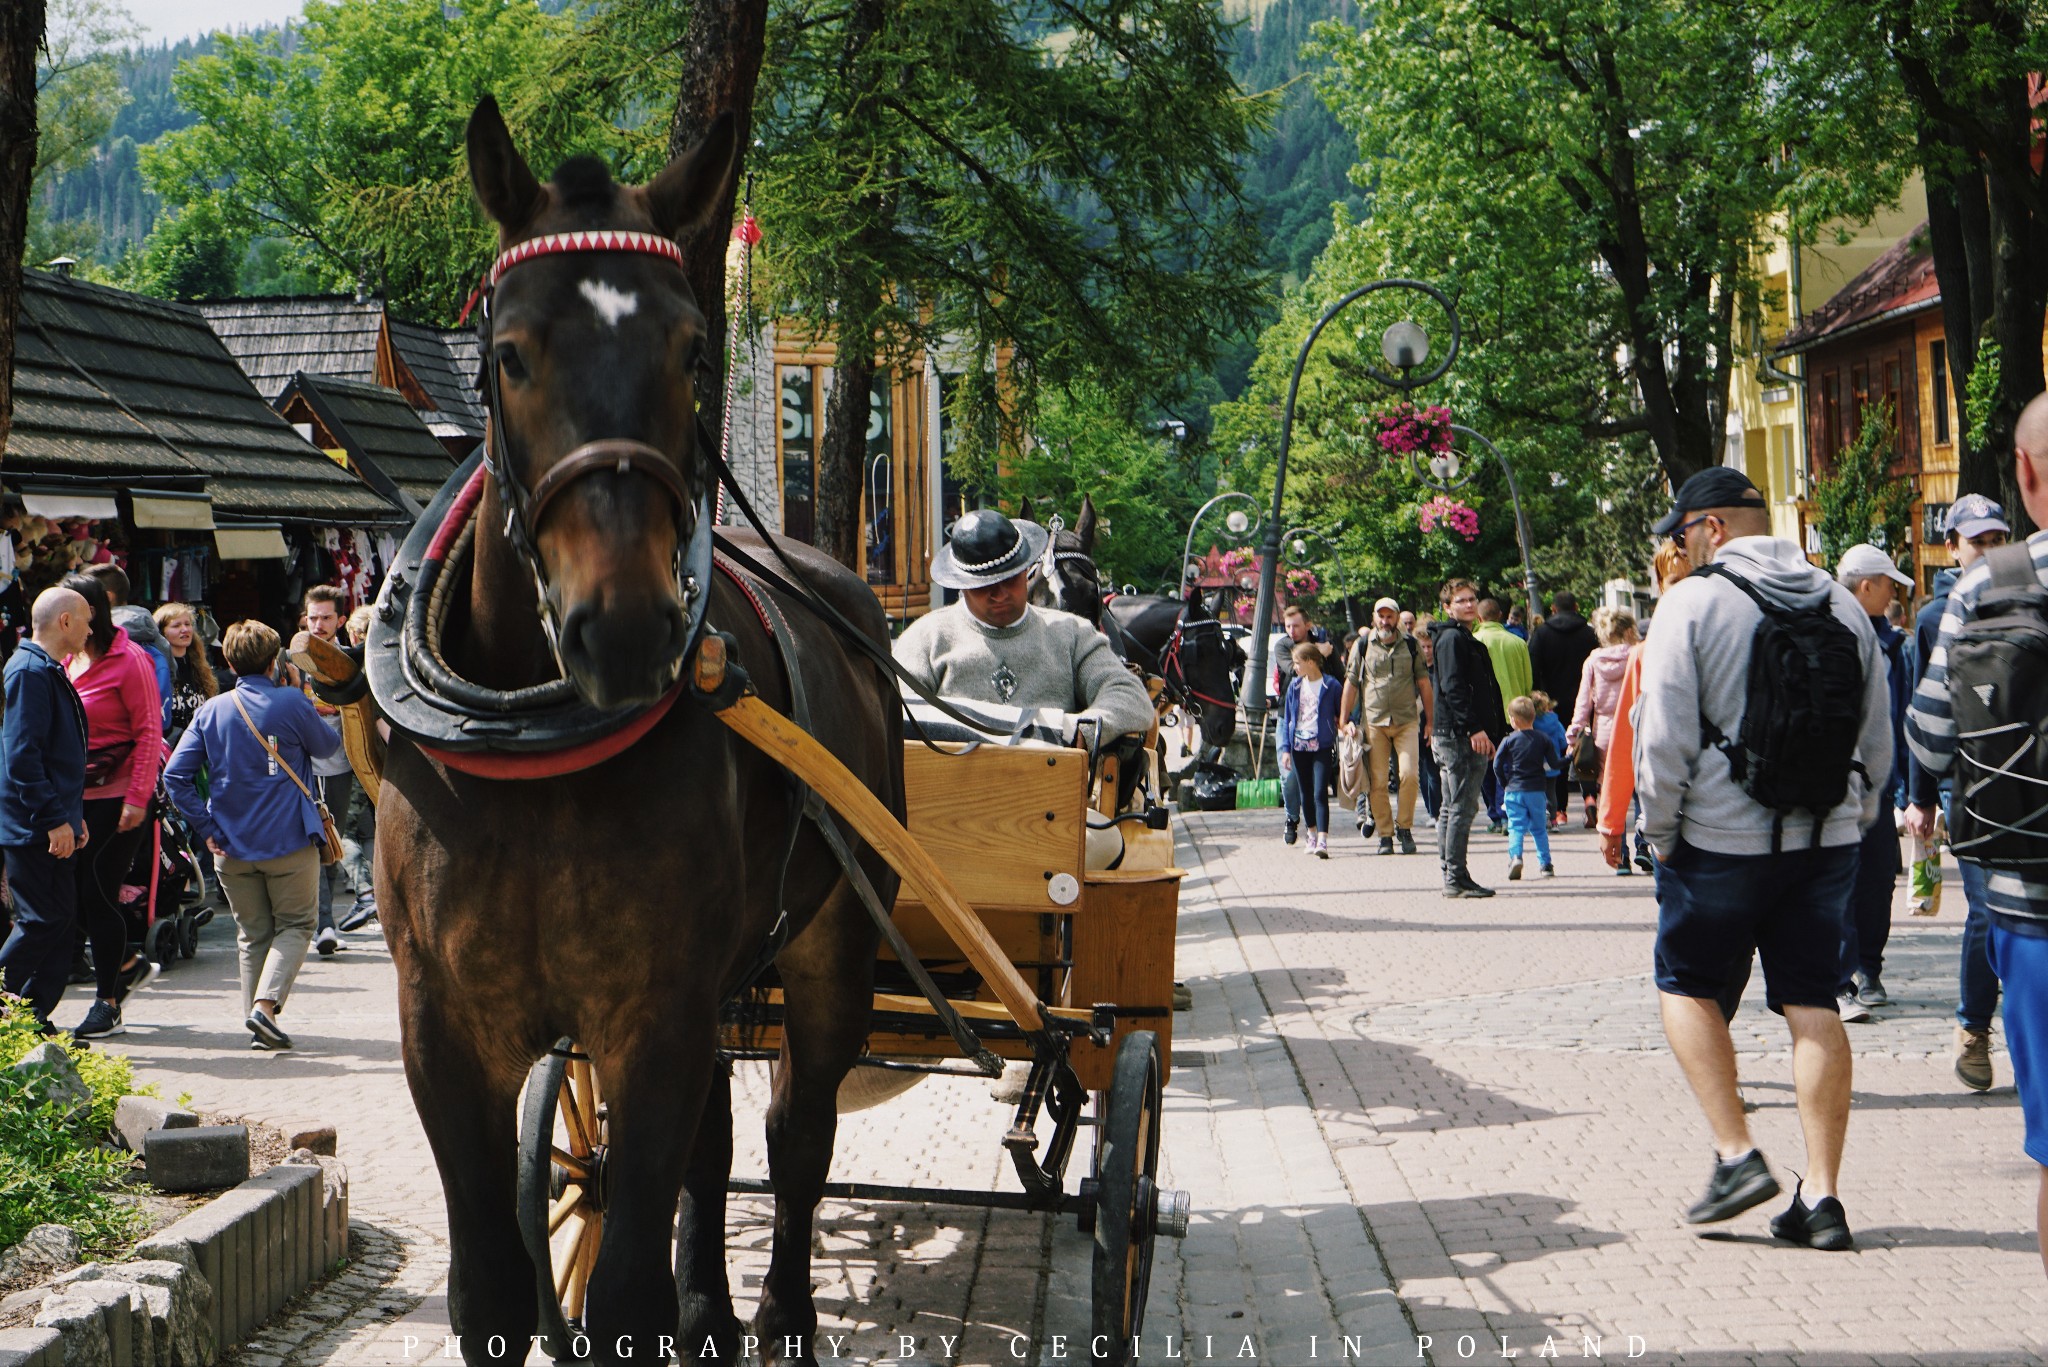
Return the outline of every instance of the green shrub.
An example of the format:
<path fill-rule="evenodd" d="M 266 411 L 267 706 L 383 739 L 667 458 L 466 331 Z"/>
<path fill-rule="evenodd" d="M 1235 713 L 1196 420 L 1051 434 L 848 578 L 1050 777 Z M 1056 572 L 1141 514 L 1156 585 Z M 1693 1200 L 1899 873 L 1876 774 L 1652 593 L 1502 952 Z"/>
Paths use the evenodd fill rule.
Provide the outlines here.
<path fill-rule="evenodd" d="M 116 1242 L 137 1224 L 140 1214 L 116 1197 L 120 1176 L 130 1166 L 130 1155 L 101 1146 L 120 1096 L 134 1092 L 130 1061 L 123 1056 L 75 1049 L 65 1037 L 55 1037 L 67 1049 L 94 1098 L 88 1116 L 70 1124 L 57 1103 L 30 1104 L 31 1080 L 6 1070 L 43 1040 L 36 1032 L 33 1015 L 19 999 L 0 997 L 0 1247 L 11 1246 L 36 1224 L 57 1223 L 73 1227 L 89 1247 Z"/>

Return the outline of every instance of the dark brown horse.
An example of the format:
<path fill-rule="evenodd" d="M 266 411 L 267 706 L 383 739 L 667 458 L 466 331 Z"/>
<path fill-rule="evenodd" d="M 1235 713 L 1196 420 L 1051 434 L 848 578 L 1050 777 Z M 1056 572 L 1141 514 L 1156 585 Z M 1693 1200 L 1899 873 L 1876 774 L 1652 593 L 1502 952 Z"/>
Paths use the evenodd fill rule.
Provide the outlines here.
<path fill-rule="evenodd" d="M 523 1352 L 537 1319 L 537 1278 L 515 1219 L 516 1097 L 533 1061 L 566 1035 L 591 1055 L 609 1107 L 606 1215 L 584 1319 L 595 1356 L 660 1360 L 665 1339 L 688 1361 L 711 1339 L 721 1362 L 734 1361 L 739 1333 L 725 1271 L 724 1209 L 731 1145 L 729 1086 L 717 1056 L 720 1009 L 771 936 L 791 811 L 785 774 L 684 695 L 624 753 L 576 773 L 519 782 L 473 776 L 399 736 L 390 749 L 379 813 L 376 894 L 398 974 L 406 1074 L 443 1179 L 451 1240 L 450 1317 L 470 1363 L 489 1361 L 491 1335 Z M 482 496 L 467 594 L 457 593 L 440 640 L 448 667 L 473 684 L 507 693 L 566 675 L 583 701 L 604 708 L 640 707 L 668 694 L 682 667 L 689 611 L 678 562 L 709 474 L 695 438 L 693 376 L 706 328 L 680 268 L 656 254 L 579 248 L 506 269 L 488 299 L 485 362 L 503 464 Z M 794 1335 L 808 1361 L 816 1319 L 808 1267 L 812 1221 L 834 1146 L 836 1088 L 866 1038 L 877 936 L 813 825 L 803 825 L 782 891 L 791 933 L 774 961 L 787 1002 L 786 1040 L 766 1124 L 775 1202 L 774 1247 L 754 1326 L 771 1361 Z M 618 187 L 599 162 L 577 158 L 539 184 L 487 98 L 467 130 L 472 184 L 507 248 L 557 234 L 614 228 L 675 238 L 729 193 L 735 149 L 729 120 L 645 187 Z M 901 817 L 903 789 L 895 688 L 793 602 L 782 600 L 818 736 Z M 707 622 L 738 637 L 740 657 L 770 705 L 787 710 L 791 693 L 776 650 L 739 589 L 711 574 Z M 820 594 L 885 646 L 886 620 L 866 586 L 837 564 L 794 543 L 785 548 Z M 526 507 L 535 571 L 507 523 L 507 487 Z M 855 846 L 887 905 L 897 883 L 871 851 Z M 770 560 L 759 539 L 738 535 L 734 543 Z"/>

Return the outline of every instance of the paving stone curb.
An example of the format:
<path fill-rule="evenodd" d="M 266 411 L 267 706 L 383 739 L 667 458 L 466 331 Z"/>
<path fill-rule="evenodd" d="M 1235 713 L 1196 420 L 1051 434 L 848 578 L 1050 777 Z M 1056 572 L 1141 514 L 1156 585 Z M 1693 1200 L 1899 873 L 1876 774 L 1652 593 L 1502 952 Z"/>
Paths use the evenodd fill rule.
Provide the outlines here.
<path fill-rule="evenodd" d="M 238 1185 L 136 1246 L 132 1263 L 83 1265 L 53 1282 L 33 1328 L 0 1330 L 0 1367 L 206 1367 L 277 1314 L 297 1294 L 332 1271 L 349 1254 L 348 1171 L 337 1159 L 302 1154 Z"/>

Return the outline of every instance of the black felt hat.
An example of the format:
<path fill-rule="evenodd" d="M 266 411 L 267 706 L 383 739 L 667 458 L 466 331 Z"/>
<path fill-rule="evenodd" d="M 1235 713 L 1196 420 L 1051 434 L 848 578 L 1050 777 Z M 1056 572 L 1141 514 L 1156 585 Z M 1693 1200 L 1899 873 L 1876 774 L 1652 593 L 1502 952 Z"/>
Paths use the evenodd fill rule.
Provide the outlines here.
<path fill-rule="evenodd" d="M 947 529 L 947 542 L 934 557 L 930 570 L 932 582 L 954 589 L 985 588 L 1004 581 L 1029 568 L 1042 556 L 1051 535 L 1037 523 L 1011 519 L 992 508 L 967 512 Z"/>

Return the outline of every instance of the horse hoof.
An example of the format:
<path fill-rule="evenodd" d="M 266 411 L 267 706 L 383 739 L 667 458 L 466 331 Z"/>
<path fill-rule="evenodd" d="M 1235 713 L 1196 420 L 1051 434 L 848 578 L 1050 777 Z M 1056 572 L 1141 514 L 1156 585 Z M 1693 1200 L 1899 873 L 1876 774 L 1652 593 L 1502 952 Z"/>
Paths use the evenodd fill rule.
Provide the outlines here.
<path fill-rule="evenodd" d="M 686 1295 L 681 1298 L 677 1341 L 682 1362 L 730 1364 L 738 1360 L 743 1326 L 728 1302 L 715 1305 L 709 1297 Z"/>
<path fill-rule="evenodd" d="M 817 1331 L 814 1319 L 808 1328 L 799 1329 L 786 1323 L 774 1328 L 774 1321 L 781 1317 L 770 1314 L 772 1308 L 764 1295 L 761 1314 L 757 1314 L 752 1331 L 759 1341 L 758 1352 L 765 1367 L 815 1367 L 817 1359 L 813 1348 Z M 793 1339 L 801 1346 L 801 1352 L 794 1356 L 786 1356 L 783 1351 Z"/>

